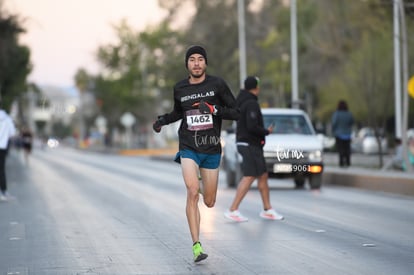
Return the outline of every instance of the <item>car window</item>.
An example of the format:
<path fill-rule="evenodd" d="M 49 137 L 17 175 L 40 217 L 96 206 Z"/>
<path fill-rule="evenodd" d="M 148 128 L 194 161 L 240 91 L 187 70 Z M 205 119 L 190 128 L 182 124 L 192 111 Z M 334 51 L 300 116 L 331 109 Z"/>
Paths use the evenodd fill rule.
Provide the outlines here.
<path fill-rule="evenodd" d="M 301 115 L 264 115 L 263 120 L 264 118 L 264 124 L 266 128 L 272 124 L 274 128 L 272 134 L 296 134 L 311 135 L 312 131 L 305 118 Z"/>

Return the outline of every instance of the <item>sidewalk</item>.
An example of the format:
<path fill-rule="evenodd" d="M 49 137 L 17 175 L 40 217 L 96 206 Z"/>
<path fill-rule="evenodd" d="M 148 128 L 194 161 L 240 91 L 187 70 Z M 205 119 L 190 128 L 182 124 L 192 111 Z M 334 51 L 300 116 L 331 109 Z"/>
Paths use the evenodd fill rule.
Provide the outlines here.
<path fill-rule="evenodd" d="M 345 168 L 338 167 L 338 158 L 337 153 L 325 153 L 324 157 L 325 167 L 323 177 L 323 184 L 329 184 L 355 187 L 370 190 L 387 192 L 412 196 L 414 196 L 414 175 L 406 172 L 393 170 L 381 170 L 381 166 L 379 162 L 379 155 L 355 154 L 351 155 L 351 167 Z M 383 164 L 389 162 L 392 157 L 391 155 L 383 155 Z"/>

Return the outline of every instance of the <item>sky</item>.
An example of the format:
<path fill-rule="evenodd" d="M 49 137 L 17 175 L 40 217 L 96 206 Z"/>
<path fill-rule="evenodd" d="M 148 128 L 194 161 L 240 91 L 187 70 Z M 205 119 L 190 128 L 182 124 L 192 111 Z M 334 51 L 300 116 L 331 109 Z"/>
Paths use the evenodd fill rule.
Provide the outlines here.
<path fill-rule="evenodd" d="M 4 6 L 11 14 L 16 14 L 25 19 L 24 24 L 27 32 L 21 36 L 20 43 L 28 46 L 31 50 L 31 60 L 34 67 L 28 80 L 39 85 L 49 85 L 63 87 L 74 87 L 73 79 L 78 68 L 85 68 L 88 72 L 96 73 L 99 68 L 94 55 L 99 46 L 115 41 L 116 37 L 112 27 L 113 24 L 118 24 L 122 19 L 126 19 L 130 25 L 138 30 L 144 30 L 149 26 L 156 25 L 165 14 L 158 6 L 158 0 L 4 0 Z"/>

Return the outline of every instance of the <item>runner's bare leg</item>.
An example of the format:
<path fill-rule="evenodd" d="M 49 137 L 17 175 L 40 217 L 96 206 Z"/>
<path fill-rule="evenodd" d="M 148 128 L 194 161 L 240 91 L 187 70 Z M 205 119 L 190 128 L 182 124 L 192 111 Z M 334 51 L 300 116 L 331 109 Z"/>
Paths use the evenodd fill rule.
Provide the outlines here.
<path fill-rule="evenodd" d="M 214 206 L 216 201 L 217 190 L 218 186 L 219 168 L 213 169 L 201 168 L 200 170 L 203 186 L 203 197 L 205 205 L 210 208 Z"/>
<path fill-rule="evenodd" d="M 199 241 L 200 223 L 200 214 L 198 205 L 199 197 L 199 192 L 198 165 L 192 159 L 188 158 L 181 158 L 182 173 L 186 187 L 187 191 L 186 212 L 187 219 L 193 243 Z"/>

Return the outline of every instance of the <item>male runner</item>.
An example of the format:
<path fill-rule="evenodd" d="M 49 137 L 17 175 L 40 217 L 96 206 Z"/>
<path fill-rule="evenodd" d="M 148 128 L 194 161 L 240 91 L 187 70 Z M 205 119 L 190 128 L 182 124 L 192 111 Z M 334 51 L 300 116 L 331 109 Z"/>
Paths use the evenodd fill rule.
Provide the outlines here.
<path fill-rule="evenodd" d="M 238 120 L 239 115 L 234 96 L 225 81 L 218 77 L 206 74 L 207 62 L 207 53 L 203 47 L 196 45 L 188 49 L 185 56 L 185 64 L 190 76 L 178 82 L 174 87 L 174 108 L 170 113 L 160 116 L 153 125 L 154 131 L 159 132 L 162 126 L 182 119 L 178 133 L 179 137 L 179 151 L 175 160 L 181 164 L 183 177 L 187 191 L 186 214 L 193 243 L 194 262 L 198 262 L 207 258 L 208 255 L 204 253 L 199 239 L 200 229 L 200 214 L 198 206 L 200 185 L 198 175 L 201 174 L 203 186 L 203 196 L 205 205 L 210 208 L 215 204 L 218 183 L 219 167 L 221 156 L 221 149 L 220 138 L 222 119 Z"/>

